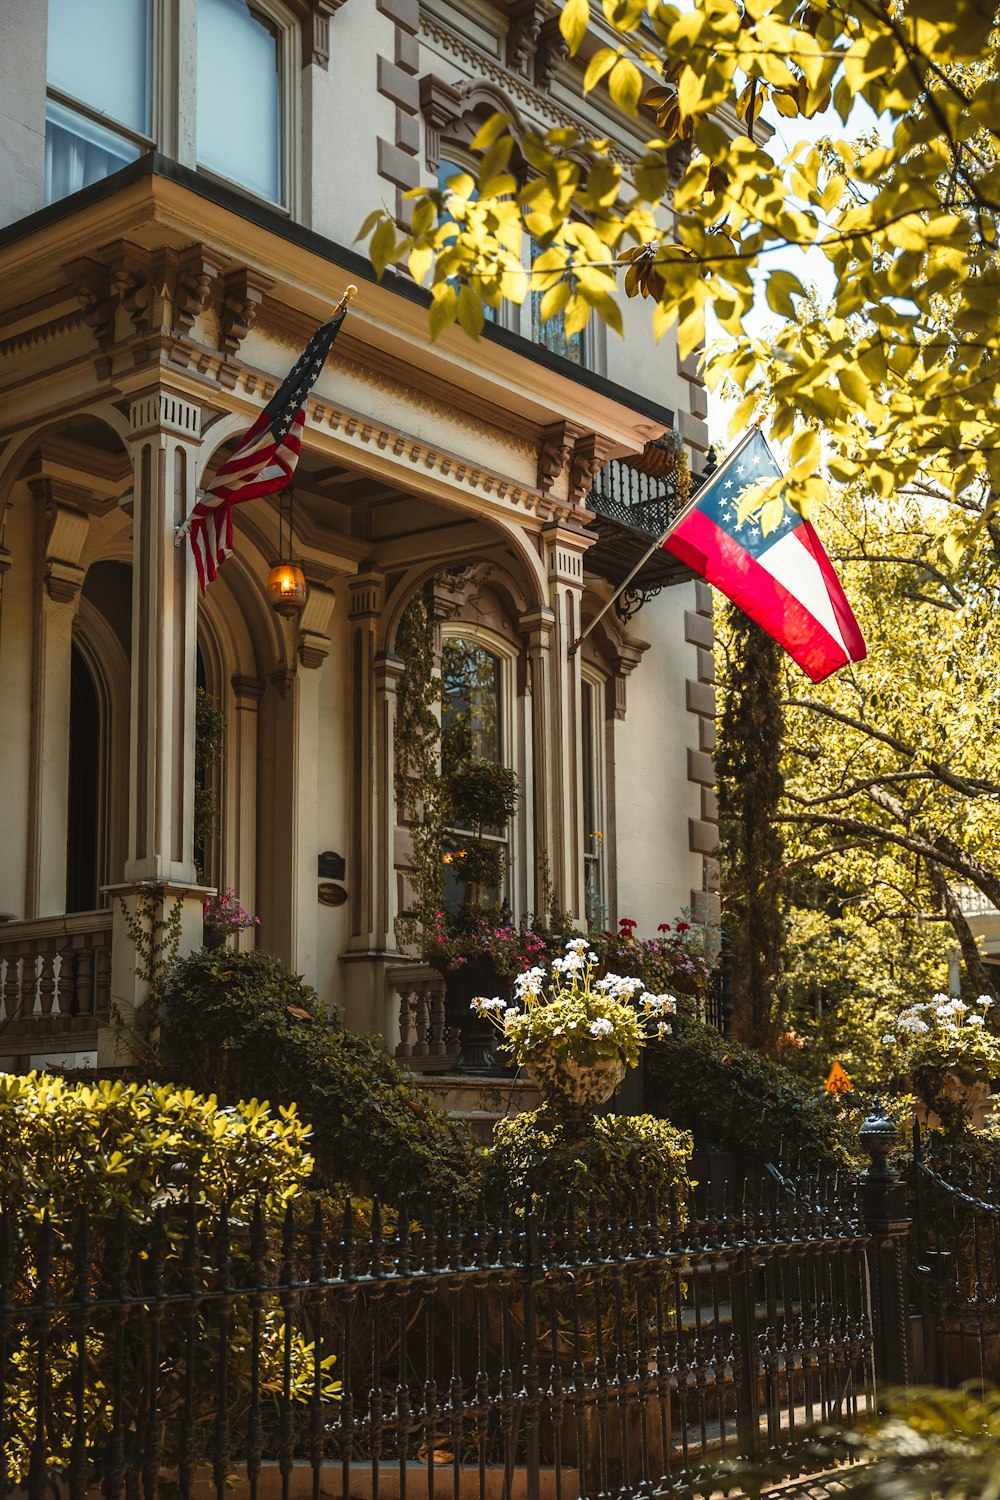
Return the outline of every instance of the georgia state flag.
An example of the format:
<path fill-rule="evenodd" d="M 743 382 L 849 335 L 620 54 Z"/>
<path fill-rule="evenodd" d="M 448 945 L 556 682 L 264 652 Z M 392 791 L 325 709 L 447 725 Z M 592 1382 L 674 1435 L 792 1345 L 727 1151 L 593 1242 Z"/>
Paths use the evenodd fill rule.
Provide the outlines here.
<path fill-rule="evenodd" d="M 738 504 L 745 490 L 781 477 L 781 472 L 761 432 L 756 429 L 745 444 L 708 479 L 662 546 L 721 591 L 783 647 L 816 684 L 844 665 L 865 658 L 866 644 L 831 563 L 812 525 L 786 504 L 780 524 L 763 536 L 758 516 L 738 520 Z"/>

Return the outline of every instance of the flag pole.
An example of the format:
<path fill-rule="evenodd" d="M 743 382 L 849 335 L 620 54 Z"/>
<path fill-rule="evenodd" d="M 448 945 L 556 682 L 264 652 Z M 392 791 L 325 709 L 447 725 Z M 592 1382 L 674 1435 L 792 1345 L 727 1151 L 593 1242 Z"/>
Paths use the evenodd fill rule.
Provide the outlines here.
<path fill-rule="evenodd" d="M 572 657 L 589 634 L 616 602 L 645 565 L 665 543 L 672 533 L 696 505 L 701 486 L 670 522 L 663 534 L 656 538 L 624 580 L 568 648 L 568 656 Z M 715 479 L 735 460 L 765 420 L 765 413 L 751 426 L 719 466 L 703 479 L 703 484 Z"/>
<path fill-rule="evenodd" d="M 329 322 L 340 313 L 345 312 L 349 304 L 358 295 L 358 287 L 353 283 L 348 285 L 339 301 L 331 312 L 328 318 L 324 320 L 324 324 Z M 175 547 L 180 546 L 190 531 L 197 507 L 197 503 L 185 520 L 174 528 L 175 542 Z"/>

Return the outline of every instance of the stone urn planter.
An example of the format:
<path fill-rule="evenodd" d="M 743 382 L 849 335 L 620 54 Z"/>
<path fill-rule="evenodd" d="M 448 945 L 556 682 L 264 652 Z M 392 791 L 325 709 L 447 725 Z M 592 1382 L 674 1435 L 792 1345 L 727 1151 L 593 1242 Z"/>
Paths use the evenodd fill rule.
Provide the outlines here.
<path fill-rule="evenodd" d="M 524 1063 L 525 1072 L 541 1091 L 546 1103 L 578 1113 L 592 1112 L 608 1100 L 625 1077 L 627 1065 L 623 1057 L 600 1058 L 591 1063 L 580 1062 L 569 1054 L 569 1048 L 546 1047 L 537 1049 Z"/>
<path fill-rule="evenodd" d="M 499 975 L 490 959 L 478 958 L 468 961 L 459 968 L 444 971 L 446 991 L 446 1020 L 449 1027 L 461 1037 L 461 1048 L 456 1068 L 460 1074 L 475 1076 L 504 1076 L 505 1069 L 493 1051 L 496 1033 L 488 1020 L 472 1011 L 471 1002 L 475 996 L 501 996 L 509 1001 L 512 981 L 509 977 Z"/>

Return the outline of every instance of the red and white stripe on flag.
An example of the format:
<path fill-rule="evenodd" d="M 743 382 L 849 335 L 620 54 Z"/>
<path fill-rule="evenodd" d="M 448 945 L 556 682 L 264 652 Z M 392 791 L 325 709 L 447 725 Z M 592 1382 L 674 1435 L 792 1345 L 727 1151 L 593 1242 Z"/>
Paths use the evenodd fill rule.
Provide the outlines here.
<path fill-rule="evenodd" d="M 267 412 L 262 412 L 232 454 L 219 469 L 214 480 L 194 508 L 190 523 L 190 539 L 201 589 L 216 578 L 218 566 L 233 553 L 233 527 L 232 512 L 234 505 L 281 490 L 288 484 L 298 462 L 304 425 L 304 412 L 301 408 L 294 417 L 291 428 L 281 441 L 277 441 Z"/>

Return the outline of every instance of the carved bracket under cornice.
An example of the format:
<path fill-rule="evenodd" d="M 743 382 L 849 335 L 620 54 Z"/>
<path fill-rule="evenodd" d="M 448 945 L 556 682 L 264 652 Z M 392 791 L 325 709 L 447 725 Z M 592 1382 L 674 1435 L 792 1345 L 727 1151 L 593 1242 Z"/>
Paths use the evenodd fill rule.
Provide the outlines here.
<path fill-rule="evenodd" d="M 560 32 L 558 15 L 553 15 L 547 0 L 507 0 L 508 30 L 506 42 L 506 63 L 508 68 L 524 77 L 540 89 L 546 88 L 557 66 L 568 54 L 567 46 Z"/>
<path fill-rule="evenodd" d="M 220 322 L 220 349 L 227 354 L 235 354 L 255 323 L 261 305 L 265 296 L 275 284 L 273 279 L 246 268 L 241 268 L 227 274 L 224 279 Z"/>
<path fill-rule="evenodd" d="M 568 467 L 567 489 L 569 502 L 574 506 L 583 506 L 592 486 L 595 475 L 609 461 L 615 446 L 608 440 L 583 428 L 573 422 L 565 421 L 544 429 L 538 453 L 537 488 L 547 495 Z"/>
<path fill-rule="evenodd" d="M 123 239 L 109 244 L 92 254 L 67 263 L 63 270 L 83 310 L 83 320 L 91 329 L 103 356 L 116 342 L 116 318 L 120 307 L 128 314 L 134 333 L 144 339 L 153 334 L 178 341 L 171 356 L 186 364 L 189 356 L 182 341 L 189 340 L 197 318 L 214 309 L 218 322 L 218 349 L 227 359 L 236 354 L 257 318 L 261 307 L 275 281 L 251 268 L 235 266 L 229 258 L 204 244 L 194 243 L 179 251 L 168 249 L 150 252 Z"/>
<path fill-rule="evenodd" d="M 112 273 L 108 265 L 92 257 L 80 257 L 64 265 L 64 273 L 83 312 L 84 322 L 91 330 L 101 350 L 105 350 L 114 340 L 114 326 L 117 301 L 111 290 Z"/>
<path fill-rule="evenodd" d="M 575 506 L 583 506 L 592 487 L 595 476 L 609 460 L 614 450 L 614 444 L 607 439 L 593 433 L 586 433 L 577 439 L 574 445 L 570 468 L 568 489 L 570 502 Z"/>
<path fill-rule="evenodd" d="M 302 48 L 302 66 L 306 67 L 315 63 L 326 71 L 330 55 L 329 24 L 346 0 L 288 0 L 300 23 Z"/>

